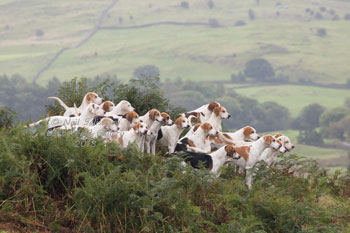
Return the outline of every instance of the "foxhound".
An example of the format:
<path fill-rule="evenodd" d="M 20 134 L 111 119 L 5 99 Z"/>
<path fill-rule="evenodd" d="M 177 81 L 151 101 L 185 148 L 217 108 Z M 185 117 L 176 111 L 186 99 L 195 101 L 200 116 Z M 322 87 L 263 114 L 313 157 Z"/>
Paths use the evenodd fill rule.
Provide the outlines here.
<path fill-rule="evenodd" d="M 200 162 L 202 162 L 205 168 L 209 169 L 211 173 L 212 173 L 218 177 L 220 175 L 220 171 L 219 170 L 228 159 L 231 159 L 236 160 L 240 159 L 240 155 L 238 154 L 237 153 L 233 146 L 229 145 L 226 145 L 213 152 L 209 154 L 193 152 L 188 151 L 184 152 L 186 154 L 182 156 L 185 160 L 185 162 L 190 162 L 191 166 L 198 169 L 200 164 Z"/>
<path fill-rule="evenodd" d="M 272 148 L 268 148 L 264 150 L 260 157 L 260 159 L 265 161 L 268 166 L 274 166 L 277 161 L 278 154 L 279 155 L 283 153 L 288 152 L 289 152 L 296 147 L 293 145 L 288 137 L 281 134 L 276 134 L 274 137 L 279 140 L 281 141 L 282 145 L 285 149 L 284 151 L 282 150 L 276 150 Z"/>
<path fill-rule="evenodd" d="M 218 132 L 210 123 L 206 122 L 205 123 L 201 123 L 197 130 L 196 129 L 195 133 L 187 137 L 187 136 L 184 137 L 179 140 L 175 148 L 175 151 L 186 151 L 190 149 L 190 150 L 199 152 L 210 153 L 211 151 L 211 147 L 210 142 L 206 141 L 205 138 L 209 135 L 216 135 Z"/>
<path fill-rule="evenodd" d="M 105 138 L 108 137 L 111 132 L 116 132 L 118 131 L 118 127 L 114 121 L 112 119 L 105 117 L 106 118 L 102 118 L 100 122 L 98 124 L 91 127 L 90 127 L 89 131 L 91 132 L 92 137 L 96 138 L 100 136 Z"/>
<path fill-rule="evenodd" d="M 211 102 L 211 103 L 204 105 L 194 110 L 184 113 L 183 116 L 185 116 L 187 118 L 191 115 L 195 116 L 197 118 L 201 121 L 199 122 L 204 122 L 208 120 L 212 113 L 215 108 L 220 106 L 220 104 L 216 102 Z"/>
<path fill-rule="evenodd" d="M 140 123 L 136 123 L 129 131 L 126 131 L 118 132 L 112 135 L 108 141 L 115 141 L 122 147 L 120 148 L 125 148 L 131 143 L 136 142 L 139 148 L 141 147 L 140 143 L 143 135 L 147 134 L 148 130 L 148 128 L 146 124 L 139 122 Z"/>
<path fill-rule="evenodd" d="M 105 113 L 103 109 L 98 105 L 93 103 L 92 103 L 88 105 L 88 106 L 82 113 L 79 117 L 73 117 L 55 116 L 49 117 L 38 121 L 29 125 L 31 127 L 35 126 L 40 124 L 41 122 L 46 121 L 48 122 L 48 128 L 49 130 L 63 126 L 71 126 L 75 125 L 80 126 L 90 126 L 94 125 L 92 119 L 96 116 L 104 115 Z"/>
<path fill-rule="evenodd" d="M 233 160 L 234 163 L 243 168 L 247 170 L 247 176 L 246 183 L 249 188 L 251 188 L 252 182 L 252 177 L 253 175 L 251 170 L 254 166 L 259 160 L 260 156 L 265 149 L 270 148 L 283 151 L 285 150 L 281 143 L 282 142 L 270 135 L 266 135 L 256 140 L 258 141 L 253 142 L 251 146 L 246 146 L 234 147 L 236 151 L 241 157 L 241 159 L 237 160 Z"/>
<path fill-rule="evenodd" d="M 161 115 L 163 117 L 163 121 L 159 122 L 160 121 L 154 121 L 149 129 L 147 134 L 145 138 L 145 145 L 144 149 L 146 153 L 152 153 L 154 156 L 155 152 L 157 139 L 159 130 L 160 130 L 161 126 L 170 125 L 174 124 L 173 123 L 168 113 L 162 112 Z"/>
<path fill-rule="evenodd" d="M 103 99 L 98 96 L 98 94 L 92 92 L 88 92 L 84 97 L 82 103 L 78 108 L 72 107 L 68 107 L 60 98 L 56 97 L 47 97 L 50 99 L 54 99 L 58 101 L 61 106 L 65 109 L 65 114 L 64 112 L 63 116 L 68 117 L 76 117 L 80 115 L 86 109 L 89 104 L 94 103 L 99 105 L 102 104 L 103 100 Z"/>
<path fill-rule="evenodd" d="M 106 116 L 114 116 L 112 117 L 117 118 L 119 116 L 121 116 L 131 111 L 132 111 L 136 110 L 131 106 L 130 102 L 126 101 L 127 100 L 122 100 L 114 107 L 112 111 L 106 113 Z"/>
<path fill-rule="evenodd" d="M 190 126 L 190 120 L 192 116 L 190 116 L 188 120 L 185 116 L 181 116 L 176 119 L 175 123 L 171 126 L 162 126 L 158 133 L 158 135 L 157 139 L 161 146 L 167 146 L 168 148 L 168 152 L 172 154 L 175 150 L 176 145 L 179 138 L 184 129 L 189 128 Z"/>

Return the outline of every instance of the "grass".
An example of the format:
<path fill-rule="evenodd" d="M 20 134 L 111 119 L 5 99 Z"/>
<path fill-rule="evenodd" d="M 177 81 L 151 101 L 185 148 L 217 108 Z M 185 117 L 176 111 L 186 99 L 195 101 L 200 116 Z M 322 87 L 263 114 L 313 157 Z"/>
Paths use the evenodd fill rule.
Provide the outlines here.
<path fill-rule="evenodd" d="M 302 109 L 306 106 L 314 103 L 318 103 L 327 108 L 332 108 L 338 106 L 342 106 L 346 98 L 350 98 L 350 90 L 344 90 L 325 88 L 305 86 L 285 85 L 280 85 L 278 86 L 263 86 L 259 87 L 237 88 L 234 90 L 238 93 L 245 96 L 256 99 L 260 102 L 272 101 L 276 102 L 281 105 L 288 108 L 292 116 L 295 117 L 299 115 Z"/>
<path fill-rule="evenodd" d="M 38 81 L 43 84 L 54 75 L 63 80 L 68 80 L 75 76 L 85 75 L 91 77 L 105 73 L 117 75 L 125 79 L 130 78 L 134 69 L 140 65 L 153 64 L 160 68 L 162 78 L 180 78 L 194 80 L 228 80 L 231 74 L 242 71 L 245 63 L 250 59 L 257 57 L 267 58 L 273 65 L 277 73 L 289 75 L 292 80 L 308 77 L 318 82 L 329 82 L 344 83 L 350 70 L 347 63 L 350 53 L 346 46 L 350 31 L 347 21 L 342 19 L 349 6 L 349 2 L 333 1 L 279 1 L 286 8 L 277 8 L 275 2 L 261 2 L 258 6 L 255 1 L 248 2 L 227 0 L 216 2 L 214 9 L 209 9 L 205 1 L 191 1 L 189 10 L 180 7 L 180 1 L 146 1 L 136 0 L 132 2 L 121 0 L 110 10 L 104 19 L 102 26 L 128 26 L 167 21 L 186 22 L 207 22 L 211 18 L 216 18 L 223 27 L 213 28 L 206 26 L 188 27 L 167 25 L 138 29 L 111 31 L 100 31 L 86 44 L 79 48 L 65 52 L 50 69 L 43 73 Z M 0 19 L 6 27 L 0 28 L 0 49 L 1 71 L 9 75 L 19 73 L 31 79 L 60 48 L 74 46 L 91 32 L 101 13 L 111 2 L 92 1 L 62 1 L 48 4 L 47 1 L 37 0 L 28 3 L 6 0 L 0 4 Z M 316 20 L 304 11 L 307 7 L 316 12 L 323 5 L 328 11 L 324 13 L 324 20 Z M 318 28 L 325 28 L 328 32 L 324 38 L 315 35 Z M 332 21 L 330 12 L 331 8 L 342 20 Z M 256 17 L 255 21 L 249 20 L 248 9 L 253 9 Z M 233 26 L 237 20 L 244 20 L 248 25 L 241 27 Z M 40 39 L 34 35 L 37 29 L 43 30 L 45 34 Z M 277 10 L 281 15 L 276 15 Z M 96 51 L 99 56 L 94 56 Z"/>

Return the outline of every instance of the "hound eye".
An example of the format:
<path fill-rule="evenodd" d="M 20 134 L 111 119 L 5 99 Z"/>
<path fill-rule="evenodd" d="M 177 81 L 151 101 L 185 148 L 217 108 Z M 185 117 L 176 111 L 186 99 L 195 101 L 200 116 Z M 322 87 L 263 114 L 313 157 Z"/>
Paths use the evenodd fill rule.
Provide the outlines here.
<path fill-rule="evenodd" d="M 275 138 L 273 141 L 274 142 L 276 142 Z"/>
<path fill-rule="evenodd" d="M 182 122 L 185 123 L 185 121 Z"/>

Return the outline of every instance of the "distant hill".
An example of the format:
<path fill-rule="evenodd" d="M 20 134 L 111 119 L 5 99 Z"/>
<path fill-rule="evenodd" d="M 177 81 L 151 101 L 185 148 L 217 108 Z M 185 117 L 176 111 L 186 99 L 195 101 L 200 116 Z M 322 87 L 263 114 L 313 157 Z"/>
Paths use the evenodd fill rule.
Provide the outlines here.
<path fill-rule="evenodd" d="M 292 80 L 307 78 L 317 82 L 327 82 L 344 83 L 349 76 L 350 68 L 348 64 L 350 53 L 347 43 L 350 33 L 350 21 L 345 20 L 346 14 L 350 13 L 350 1 L 285 0 L 277 1 L 246 1 L 214 0 L 212 5 L 202 0 L 189 1 L 167 0 L 155 0 L 151 1 L 139 0 L 109 0 L 69 1 L 63 0 L 56 2 L 41 0 L 22 1 L 14 0 L 3 0 L 0 4 L 0 67 L 2 74 L 12 75 L 17 73 L 44 84 L 55 75 L 61 80 L 68 80 L 75 76 L 86 76 L 91 77 L 103 74 L 115 74 L 124 79 L 130 78 L 134 69 L 142 65 L 153 64 L 160 68 L 161 78 L 178 78 L 197 80 L 222 80 L 229 79 L 231 74 L 243 71 L 245 63 L 252 58 L 261 57 L 269 60 L 277 74 L 287 75 Z"/>

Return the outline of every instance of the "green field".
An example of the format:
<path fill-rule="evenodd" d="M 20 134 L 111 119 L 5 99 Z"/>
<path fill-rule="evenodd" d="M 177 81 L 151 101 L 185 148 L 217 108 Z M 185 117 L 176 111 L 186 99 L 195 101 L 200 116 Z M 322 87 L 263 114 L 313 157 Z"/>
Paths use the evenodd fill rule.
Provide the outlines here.
<path fill-rule="evenodd" d="M 254 98 L 260 102 L 273 101 L 289 109 L 292 117 L 295 117 L 299 115 L 302 109 L 306 106 L 314 103 L 318 103 L 327 108 L 331 108 L 344 105 L 345 98 L 350 98 L 350 90 L 346 90 L 326 88 L 314 87 L 308 86 L 286 85 L 279 85 L 277 86 L 262 86 L 258 87 L 238 88 L 233 89 L 238 93 L 247 97 Z"/>
<path fill-rule="evenodd" d="M 261 57 L 268 59 L 272 64 L 277 74 L 289 75 L 290 79 L 309 78 L 317 82 L 329 82 L 344 83 L 350 71 L 347 61 L 350 57 L 350 51 L 347 47 L 347 41 L 350 35 L 350 21 L 345 21 L 344 16 L 350 8 L 350 2 L 330 0 L 321 2 L 313 0 L 279 1 L 280 5 L 273 1 L 260 1 L 260 5 L 253 1 L 214 1 L 215 6 L 212 10 L 208 8 L 207 2 L 198 0 L 189 2 L 189 9 L 180 8 L 181 1 L 141 0 L 130 1 L 120 0 L 102 18 L 101 27 L 116 26 L 124 27 L 163 22 L 193 22 L 207 23 L 209 19 L 216 19 L 221 27 L 170 25 L 152 26 L 144 28 L 119 30 L 100 30 L 78 49 L 74 47 L 92 32 L 101 14 L 112 2 L 92 0 L 88 1 L 61 1 L 53 3 L 42 0 L 35 0 L 28 2 L 21 2 L 14 0 L 7 0 L 0 3 L 0 19 L 2 23 L 0 29 L 0 68 L 2 73 L 10 75 L 18 73 L 31 79 L 48 63 L 61 48 L 69 48 L 45 71 L 40 76 L 37 82 L 45 84 L 53 75 L 62 80 L 68 80 L 75 76 L 86 76 L 90 77 L 103 74 L 116 74 L 123 79 L 131 78 L 134 68 L 142 65 L 153 64 L 160 68 L 162 78 L 174 78 L 181 77 L 188 80 L 228 80 L 231 74 L 242 71 L 246 62 L 252 58 Z M 323 20 L 318 20 L 306 12 L 306 8 L 323 15 Z M 326 28 L 326 36 L 322 37 L 316 35 L 319 28 Z M 245 20 L 246 26 L 237 27 L 234 23 L 239 20 Z M 255 20 L 249 20 L 248 9 L 254 10 Z M 38 29 L 44 32 L 44 36 L 35 36 Z M 335 14 L 340 20 L 332 20 Z M 326 8 L 321 12 L 320 7 Z"/>

